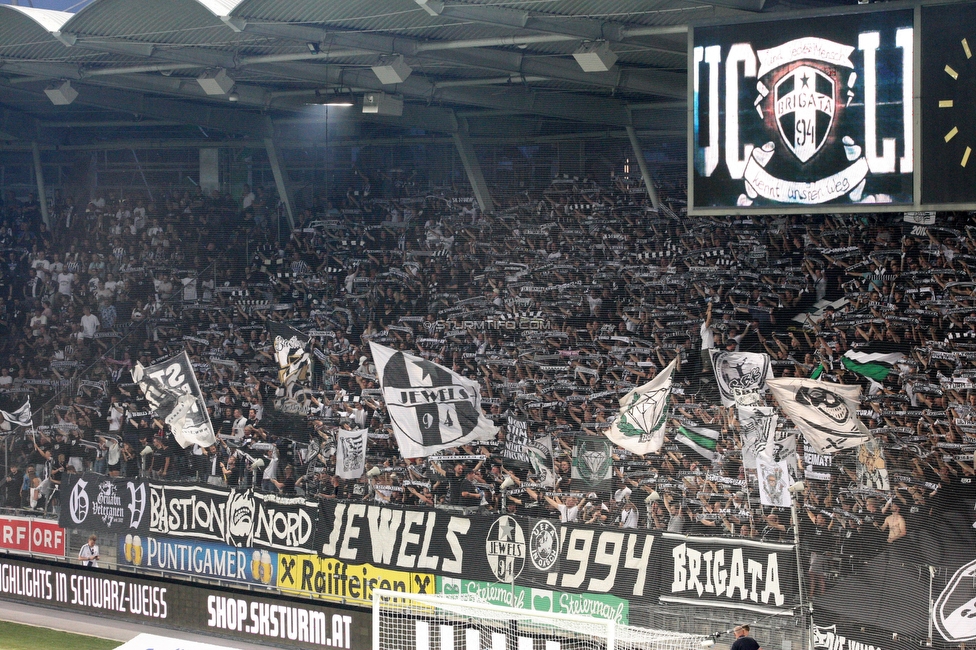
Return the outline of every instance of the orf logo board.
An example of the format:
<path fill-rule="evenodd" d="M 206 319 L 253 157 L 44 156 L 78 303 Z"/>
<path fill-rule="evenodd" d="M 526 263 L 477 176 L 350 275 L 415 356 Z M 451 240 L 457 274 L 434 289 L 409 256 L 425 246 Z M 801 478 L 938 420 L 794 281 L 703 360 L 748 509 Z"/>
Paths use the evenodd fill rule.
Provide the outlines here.
<path fill-rule="evenodd" d="M 0 548 L 16 551 L 30 552 L 30 519 L 24 518 L 6 518 L 0 518 Z"/>
<path fill-rule="evenodd" d="M 65 553 L 65 536 L 64 531 L 56 522 L 26 518 L 6 517 L 0 517 L 0 549 L 63 557 Z"/>

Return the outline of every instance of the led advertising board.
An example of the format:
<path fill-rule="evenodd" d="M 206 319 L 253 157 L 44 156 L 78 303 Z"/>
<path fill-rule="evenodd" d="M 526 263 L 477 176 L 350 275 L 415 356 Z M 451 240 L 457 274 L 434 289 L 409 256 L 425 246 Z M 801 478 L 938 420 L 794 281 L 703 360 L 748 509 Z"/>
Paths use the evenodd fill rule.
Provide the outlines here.
<path fill-rule="evenodd" d="M 914 74 L 914 19 L 912 9 L 723 26 L 694 28 L 690 62 L 690 210 L 700 213 L 767 211 L 837 211 L 838 206 L 866 205 L 875 210 L 913 204 L 914 166 L 913 84 Z"/>

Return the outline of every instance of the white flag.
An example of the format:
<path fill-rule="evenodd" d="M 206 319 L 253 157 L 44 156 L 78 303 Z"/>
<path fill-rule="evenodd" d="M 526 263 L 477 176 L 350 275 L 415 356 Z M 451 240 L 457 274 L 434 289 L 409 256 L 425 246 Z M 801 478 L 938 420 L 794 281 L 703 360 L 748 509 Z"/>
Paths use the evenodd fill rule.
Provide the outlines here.
<path fill-rule="evenodd" d="M 856 386 L 826 383 L 811 379 L 797 378 L 770 379 L 767 383 L 782 410 L 796 425 L 812 448 L 822 454 L 830 454 L 840 450 L 855 447 L 871 439 L 868 430 L 857 418 L 861 388 Z"/>
<path fill-rule="evenodd" d="M 632 390 L 619 400 L 620 410 L 617 417 L 606 431 L 607 437 L 618 446 L 640 455 L 657 452 L 663 446 L 665 427 L 668 418 L 674 369 L 677 361 L 677 356 L 665 369 L 649 382 Z"/>
<path fill-rule="evenodd" d="M 791 459 L 784 459 L 777 462 L 760 456 L 757 460 L 759 480 L 760 503 L 765 506 L 790 507 L 791 503 L 791 495 L 788 489 L 794 482 L 794 476 L 796 472 L 795 456 Z"/>
<path fill-rule="evenodd" d="M 533 472 L 537 477 L 536 482 L 549 489 L 556 488 L 557 474 L 555 468 L 555 456 L 553 452 L 553 441 L 551 435 L 543 435 L 538 438 L 530 440 L 525 444 L 525 451 L 529 459 Z"/>
<path fill-rule="evenodd" d="M 19 408 L 12 413 L 0 410 L 0 412 L 5 420 L 14 426 L 22 426 L 29 427 L 33 426 L 32 421 L 32 414 L 29 400 L 29 396 L 27 401 Z"/>
<path fill-rule="evenodd" d="M 379 377 L 383 394 L 402 456 L 406 458 L 427 457 L 438 451 L 480 440 L 489 440 L 495 437 L 498 427 L 482 413 L 479 384 L 435 363 L 413 355 L 370 342 L 370 346 Z"/>
<path fill-rule="evenodd" d="M 723 406 L 728 407 L 734 406 L 738 402 L 749 404 L 758 402 L 766 387 L 766 380 L 774 378 L 769 355 L 762 353 L 740 352 L 714 349 L 710 351 L 713 369 Z"/>
<path fill-rule="evenodd" d="M 337 439 L 335 448 L 336 460 L 336 475 L 344 479 L 358 479 L 365 471 L 367 440 L 368 429 L 352 430 L 338 430 L 336 435 Z"/>
<path fill-rule="evenodd" d="M 751 444 L 753 455 L 775 462 L 796 456 L 796 439 L 793 431 L 777 431 L 778 416 L 775 407 L 750 406 L 739 404 L 737 408 L 738 417 L 744 442 L 748 440 Z"/>
<path fill-rule="evenodd" d="M 206 406 L 206 402 L 200 390 L 188 355 L 185 351 L 168 360 L 146 367 L 137 362 L 132 370 L 133 379 L 144 393 L 151 407 L 169 426 L 177 442 L 185 449 L 194 443 L 206 448 L 217 443 Z"/>

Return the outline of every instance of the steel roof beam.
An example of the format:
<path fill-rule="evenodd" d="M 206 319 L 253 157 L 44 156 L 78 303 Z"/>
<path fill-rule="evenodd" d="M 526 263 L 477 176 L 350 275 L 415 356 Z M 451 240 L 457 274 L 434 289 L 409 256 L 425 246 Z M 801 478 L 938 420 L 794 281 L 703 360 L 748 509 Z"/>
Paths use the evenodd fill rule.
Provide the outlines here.
<path fill-rule="evenodd" d="M 215 105 L 201 104 L 169 98 L 148 95 L 144 93 L 120 87 L 105 88 L 83 82 L 78 85 L 79 95 L 75 104 L 94 106 L 110 110 L 147 116 L 163 120 L 176 120 L 182 123 L 204 127 L 230 133 L 239 133 L 262 137 L 266 136 L 266 124 L 264 118 L 258 115 L 230 107 L 224 108 Z M 0 87 L 9 87 L 5 81 L 0 80 Z M 21 87 L 16 90 L 25 90 Z"/>
<path fill-rule="evenodd" d="M 439 88 L 417 75 L 413 75 L 403 83 L 396 86 L 395 91 L 406 96 L 423 99 L 429 102 L 442 102 L 506 110 L 510 110 L 562 119 L 619 126 L 626 126 L 631 123 L 629 114 L 624 103 L 616 99 L 588 97 L 557 92 L 539 92 L 519 86 L 510 88 L 506 92 L 490 93 L 478 88 Z M 384 90 L 384 86 L 369 70 L 353 69 L 340 70 L 332 67 L 318 66 L 316 81 L 326 84 L 337 84 L 374 90 Z M 289 63 L 271 67 L 284 75 L 295 75 Z M 307 75 L 312 73 L 306 65 L 301 73 Z"/>
<path fill-rule="evenodd" d="M 331 48 L 372 50 L 379 54 L 395 54 L 458 65 L 485 68 L 507 73 L 549 77 L 553 79 L 628 92 L 636 92 L 678 98 L 686 98 L 686 74 L 618 67 L 608 73 L 586 73 L 569 57 L 533 57 L 517 52 L 485 48 L 425 49 L 425 46 L 445 47 L 444 43 L 431 43 L 416 39 L 372 34 L 345 34 L 306 26 L 262 23 L 246 25 L 245 31 L 298 41 L 320 43 L 321 52 L 328 52 Z"/>

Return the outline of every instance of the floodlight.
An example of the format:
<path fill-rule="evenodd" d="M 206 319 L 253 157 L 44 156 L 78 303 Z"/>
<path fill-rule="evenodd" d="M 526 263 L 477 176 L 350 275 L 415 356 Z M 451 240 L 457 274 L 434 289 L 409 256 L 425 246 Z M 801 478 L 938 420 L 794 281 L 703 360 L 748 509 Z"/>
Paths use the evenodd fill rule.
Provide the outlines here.
<path fill-rule="evenodd" d="M 371 68 L 374 73 L 382 84 L 387 85 L 402 83 L 410 76 L 412 70 L 404 61 L 402 55 L 388 56 L 381 57 L 379 63 Z"/>
<path fill-rule="evenodd" d="M 372 92 L 364 95 L 362 112 L 366 114 L 373 114 L 395 116 L 401 116 L 403 112 L 403 98 L 380 92 Z"/>
<path fill-rule="evenodd" d="M 225 69 L 221 68 L 215 70 L 210 70 L 205 72 L 197 78 L 198 83 L 207 95 L 224 95 L 229 93 L 234 86 L 235 82 L 227 73 Z"/>
<path fill-rule="evenodd" d="M 582 43 L 573 55 L 579 65 L 584 72 L 608 72 L 617 60 L 617 55 L 610 49 L 609 44 L 605 41 L 591 41 Z"/>
<path fill-rule="evenodd" d="M 73 88 L 68 80 L 63 81 L 52 85 L 43 91 L 54 105 L 69 105 L 77 98 L 78 92 Z"/>

